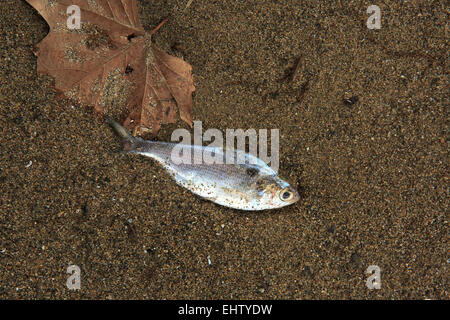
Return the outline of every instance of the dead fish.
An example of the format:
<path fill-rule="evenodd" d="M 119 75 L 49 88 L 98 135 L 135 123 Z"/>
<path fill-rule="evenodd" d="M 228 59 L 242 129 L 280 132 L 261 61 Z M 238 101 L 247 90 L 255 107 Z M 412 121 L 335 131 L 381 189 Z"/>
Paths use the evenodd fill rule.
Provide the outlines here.
<path fill-rule="evenodd" d="M 234 159 L 228 164 L 226 160 L 227 154 L 223 149 L 215 147 L 192 145 L 183 145 L 192 155 L 192 160 L 188 164 L 173 160 L 171 156 L 173 148 L 179 144 L 175 143 L 142 140 L 144 139 L 132 136 L 125 128 L 110 118 L 106 118 L 106 121 L 123 140 L 124 150 L 129 153 L 138 154 L 152 158 L 161 164 L 179 185 L 186 188 L 195 194 L 223 206 L 241 210 L 260 210 L 280 208 L 294 203 L 299 200 L 299 194 L 290 184 L 279 177 L 277 173 L 263 161 L 247 153 L 243 153 L 245 160 L 245 164 L 237 164 L 238 153 L 243 151 L 236 150 L 231 154 Z M 200 156 L 205 151 L 223 158 L 223 164 L 209 164 L 202 161 L 195 161 L 196 154 L 195 150 L 201 151 Z"/>

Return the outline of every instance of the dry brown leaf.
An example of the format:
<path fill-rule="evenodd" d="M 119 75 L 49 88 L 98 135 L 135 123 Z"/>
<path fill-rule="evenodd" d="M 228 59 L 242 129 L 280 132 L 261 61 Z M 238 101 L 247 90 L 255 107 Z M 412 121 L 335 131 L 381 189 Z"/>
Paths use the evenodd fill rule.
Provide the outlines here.
<path fill-rule="evenodd" d="M 50 26 L 50 32 L 37 46 L 38 72 L 50 75 L 55 78 L 55 87 L 68 97 L 86 105 L 92 105 L 99 114 L 105 114 L 123 121 L 124 126 L 135 134 L 156 133 L 162 124 L 175 122 L 179 113 L 180 118 L 192 126 L 192 92 L 195 90 L 189 64 L 158 49 L 151 42 L 151 32 L 146 32 L 139 21 L 137 9 L 137 0 L 27 0 L 44 18 Z M 77 5 L 81 10 L 81 29 L 71 31 L 67 26 L 68 15 L 67 8 L 72 5 Z"/>

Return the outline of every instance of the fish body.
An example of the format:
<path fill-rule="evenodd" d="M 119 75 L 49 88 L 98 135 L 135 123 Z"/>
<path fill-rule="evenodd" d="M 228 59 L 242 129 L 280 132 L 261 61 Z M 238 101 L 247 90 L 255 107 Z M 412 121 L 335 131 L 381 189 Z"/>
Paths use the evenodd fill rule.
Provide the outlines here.
<path fill-rule="evenodd" d="M 241 210 L 261 210 L 279 208 L 296 202 L 299 198 L 298 192 L 282 179 L 263 161 L 251 155 L 238 150 L 228 153 L 221 148 L 195 145 L 181 145 L 176 143 L 153 141 L 147 141 L 140 138 L 131 136 L 123 127 L 111 119 L 106 120 L 124 140 L 124 151 L 149 157 L 160 163 L 179 185 L 204 198 L 223 206 Z M 219 163 L 211 163 L 203 160 L 206 153 L 220 159 Z M 180 149 L 190 161 L 181 161 L 177 159 Z M 238 163 L 238 157 L 243 157 L 244 163 Z"/>

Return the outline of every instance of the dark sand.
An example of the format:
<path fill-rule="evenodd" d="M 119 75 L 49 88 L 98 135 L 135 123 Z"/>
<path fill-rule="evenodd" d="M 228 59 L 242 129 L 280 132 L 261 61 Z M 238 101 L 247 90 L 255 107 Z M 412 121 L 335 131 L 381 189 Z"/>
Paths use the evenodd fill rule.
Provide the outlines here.
<path fill-rule="evenodd" d="M 56 98 L 48 78 L 36 75 L 36 60 L 31 48 L 47 35 L 48 27 L 38 13 L 23 0 L 0 1 L 0 133 L 0 299 L 41 299 L 96 298 L 129 299 L 231 298 L 246 299 L 448 299 L 448 99 L 447 56 L 448 10 L 443 1 L 378 1 L 382 14 L 382 30 L 369 30 L 366 25 L 368 1 L 276 1 L 225 1 L 195 0 L 186 12 L 169 21 L 154 37 L 156 45 L 192 64 L 195 81 L 194 119 L 203 120 L 203 128 L 280 128 L 280 172 L 300 189 L 303 198 L 296 205 L 273 211 L 247 213 L 228 209 L 199 198 L 178 186 L 152 160 L 120 154 L 121 146 L 111 130 L 97 119 L 89 108 L 74 107 Z M 182 8 L 188 0 L 139 1 L 142 24 L 152 29 L 176 7 Z M 66 268 L 73 263 L 82 267 L 81 291 L 73 292 L 66 288 Z M 382 289 L 370 291 L 366 286 L 366 268 L 374 263 L 381 268 Z M 157 139 L 168 141 L 172 130 L 186 124 L 164 126 Z M 300 56 L 300 61 L 294 81 L 287 81 Z M 357 96 L 355 104 L 345 104 L 342 100 Z"/>

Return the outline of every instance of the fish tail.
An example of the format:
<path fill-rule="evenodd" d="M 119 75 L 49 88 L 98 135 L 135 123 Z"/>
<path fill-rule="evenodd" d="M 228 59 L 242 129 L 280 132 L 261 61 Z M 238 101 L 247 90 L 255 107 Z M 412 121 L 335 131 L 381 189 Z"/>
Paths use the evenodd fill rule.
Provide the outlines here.
<path fill-rule="evenodd" d="M 112 128 L 117 135 L 121 138 L 122 138 L 124 145 L 124 150 L 126 151 L 130 151 L 134 150 L 140 146 L 142 141 L 142 139 L 133 136 L 121 125 L 117 122 L 111 118 L 107 116 L 104 116 L 105 120 Z"/>
<path fill-rule="evenodd" d="M 134 137 L 122 126 L 114 120 L 111 118 L 107 116 L 104 116 L 105 120 L 113 129 L 117 135 L 123 139 L 128 140 L 132 140 Z"/>

